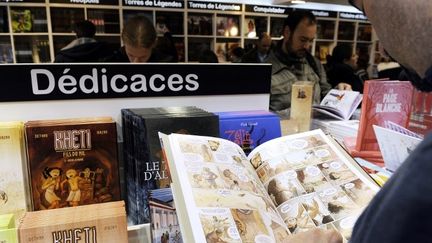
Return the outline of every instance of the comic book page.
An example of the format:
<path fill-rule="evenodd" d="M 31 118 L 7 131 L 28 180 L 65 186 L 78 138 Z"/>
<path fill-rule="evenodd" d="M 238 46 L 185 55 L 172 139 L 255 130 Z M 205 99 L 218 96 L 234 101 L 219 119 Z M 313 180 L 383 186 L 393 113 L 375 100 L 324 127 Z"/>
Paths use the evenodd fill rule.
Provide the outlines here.
<path fill-rule="evenodd" d="M 263 144 L 252 151 L 248 156 L 260 179 L 291 233 L 303 232 L 315 227 L 330 229 L 336 229 L 344 235 L 345 240 L 349 240 L 352 228 L 358 216 L 380 187 L 342 150 L 328 137 L 320 129 L 308 132 L 277 138 Z"/>
<path fill-rule="evenodd" d="M 319 117 L 323 115 L 340 120 L 348 120 L 352 115 L 361 102 L 362 95 L 356 91 L 351 91 L 331 89 L 328 93 L 323 99 L 319 105 L 313 105 L 314 115 L 315 117 Z"/>
<path fill-rule="evenodd" d="M 285 224 L 279 215 L 273 203 L 242 150 L 237 144 L 227 140 L 211 137 L 173 134 L 168 136 L 160 134 L 165 152 L 167 156 L 173 182 L 172 186 L 174 198 L 177 209 L 184 242 L 283 242 L 289 234 Z"/>

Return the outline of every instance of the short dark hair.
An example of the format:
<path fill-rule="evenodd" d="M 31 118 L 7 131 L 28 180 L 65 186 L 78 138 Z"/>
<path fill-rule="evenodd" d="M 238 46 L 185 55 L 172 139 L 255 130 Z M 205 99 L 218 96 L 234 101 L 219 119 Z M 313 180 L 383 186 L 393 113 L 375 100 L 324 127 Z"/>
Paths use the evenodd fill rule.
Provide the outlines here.
<path fill-rule="evenodd" d="M 91 21 L 87 20 L 82 20 L 84 21 L 80 21 L 74 24 L 74 31 L 76 34 L 77 38 L 85 37 L 90 38 L 94 37 L 96 32 L 96 28 L 94 24 Z"/>
<path fill-rule="evenodd" d="M 351 45 L 347 44 L 339 44 L 333 49 L 331 58 L 332 62 L 337 63 L 342 63 L 346 60 L 349 60 L 351 57 L 353 53 L 353 49 Z"/>
<path fill-rule="evenodd" d="M 152 47 L 156 41 L 157 36 L 156 31 L 154 27 L 152 22 L 144 16 L 138 15 L 132 17 L 128 19 L 123 29 L 121 36 L 124 43 L 125 44 L 135 47 L 139 47 L 148 48 Z"/>
<path fill-rule="evenodd" d="M 207 50 L 202 51 L 199 56 L 198 58 L 198 62 L 203 63 L 218 63 L 218 58 L 216 54 L 211 50 L 209 49 L 205 49 Z"/>
<path fill-rule="evenodd" d="M 317 23 L 316 19 L 314 15 L 311 11 L 303 10 L 296 10 L 291 13 L 288 16 L 285 20 L 284 23 L 284 28 L 288 25 L 291 32 L 295 31 L 296 28 L 303 19 L 307 19 L 308 20 L 310 24 L 315 24 Z"/>

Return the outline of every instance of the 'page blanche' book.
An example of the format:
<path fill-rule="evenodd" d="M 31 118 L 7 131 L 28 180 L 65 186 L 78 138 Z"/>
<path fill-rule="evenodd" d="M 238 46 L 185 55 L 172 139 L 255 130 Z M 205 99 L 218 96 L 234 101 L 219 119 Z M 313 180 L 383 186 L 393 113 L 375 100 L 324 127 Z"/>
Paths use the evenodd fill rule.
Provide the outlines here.
<path fill-rule="evenodd" d="M 315 228 L 335 229 L 342 233 L 345 239 L 349 240 L 352 228 L 358 216 L 379 188 L 376 184 L 361 168 L 335 141 L 328 137 L 319 129 L 307 132 L 274 139 L 259 146 L 246 157 L 241 148 L 236 144 L 220 138 L 174 134 L 168 135 L 160 134 L 163 146 L 167 155 L 173 182 L 172 186 L 184 242 L 286 242 L 289 235 Z"/>
<path fill-rule="evenodd" d="M 22 122 L 0 122 L 0 214 L 14 214 L 16 219 L 19 220 L 24 213 L 30 207 L 29 192 L 27 177 L 27 172 L 24 148 L 24 126 Z"/>
<path fill-rule="evenodd" d="M 362 100 L 362 94 L 356 91 L 351 91 L 332 89 L 327 94 L 323 99 L 319 105 L 313 105 L 314 117 L 328 117 L 340 120 L 349 120 L 354 112 L 357 108 Z"/>
<path fill-rule="evenodd" d="M 29 121 L 25 125 L 29 171 L 33 206 L 34 211 L 39 210 L 69 207 L 120 200 L 120 187 L 118 167 L 116 123 L 110 118 L 91 118 L 89 119 L 53 120 L 45 121 Z"/>
<path fill-rule="evenodd" d="M 356 144 L 356 151 L 377 151 L 379 148 L 372 125 L 384 126 L 386 122 L 390 121 L 406 128 L 408 125 L 410 117 L 412 97 L 413 93 L 413 87 L 409 81 L 378 81 L 373 80 L 365 82 L 364 89 L 360 122 L 359 127 Z"/>
<path fill-rule="evenodd" d="M 394 172 L 402 163 L 422 140 L 420 136 L 408 130 L 393 123 L 384 127 L 373 125 L 374 130 L 380 149 L 382 155 L 384 160 L 385 167 L 390 171 Z"/>

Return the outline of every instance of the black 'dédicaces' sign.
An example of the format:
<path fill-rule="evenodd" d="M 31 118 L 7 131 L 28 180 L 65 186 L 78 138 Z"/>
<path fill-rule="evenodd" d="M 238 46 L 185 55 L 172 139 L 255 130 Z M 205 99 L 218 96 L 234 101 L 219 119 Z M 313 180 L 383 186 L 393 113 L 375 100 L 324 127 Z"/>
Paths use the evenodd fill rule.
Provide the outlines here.
<path fill-rule="evenodd" d="M 133 97 L 154 97 L 177 96 L 248 94 L 270 93 L 271 65 L 267 64 L 12 64 L 10 65 L 0 65 L 0 101 L 22 101 L 45 100 L 116 98 Z"/>

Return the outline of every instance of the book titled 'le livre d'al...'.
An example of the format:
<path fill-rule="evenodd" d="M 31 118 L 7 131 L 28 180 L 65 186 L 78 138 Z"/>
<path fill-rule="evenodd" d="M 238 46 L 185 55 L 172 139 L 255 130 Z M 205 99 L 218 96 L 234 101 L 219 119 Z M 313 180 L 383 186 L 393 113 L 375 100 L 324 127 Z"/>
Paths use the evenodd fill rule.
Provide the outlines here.
<path fill-rule="evenodd" d="M 87 119 L 61 120 L 30 121 L 25 124 L 28 158 L 33 206 L 33 210 L 40 210 L 75 206 L 120 200 L 120 188 L 118 168 L 116 123 L 110 118 L 91 118 Z"/>
<path fill-rule="evenodd" d="M 19 122 L 0 122 L 0 215 L 5 214 L 14 214 L 17 221 L 29 207 L 29 191 L 27 177 L 27 170 L 25 160 L 23 123 Z"/>
<path fill-rule="evenodd" d="M 376 184 L 361 168 L 335 141 L 328 137 L 319 129 L 308 132 L 277 138 L 260 145 L 247 156 L 237 144 L 220 138 L 174 134 L 168 135 L 160 134 L 167 155 L 173 182 L 172 186 L 184 242 L 284 242 L 289 235 L 315 228 L 334 229 L 338 230 L 346 240 L 350 239 L 351 230 L 358 216 L 379 188 Z"/>
<path fill-rule="evenodd" d="M 167 133 L 178 133 L 213 136 L 219 136 L 219 127 L 218 116 L 212 113 L 208 112 L 196 107 L 163 107 L 159 108 L 123 109 L 122 115 L 124 142 L 124 155 L 126 179 L 128 196 L 127 207 L 129 220 L 135 224 L 149 223 L 151 220 L 152 226 L 153 242 L 160 242 L 163 237 L 179 235 L 179 227 L 176 218 L 171 189 L 169 188 L 171 180 L 168 169 L 168 165 L 164 158 L 158 135 L 159 131 Z"/>
<path fill-rule="evenodd" d="M 379 151 L 379 146 L 374 132 L 373 125 L 384 127 L 386 122 L 393 122 L 405 128 L 407 128 L 410 119 L 411 105 L 413 93 L 413 87 L 409 81 L 370 80 L 365 82 L 364 89 L 359 127 L 356 144 L 356 151 Z"/>

